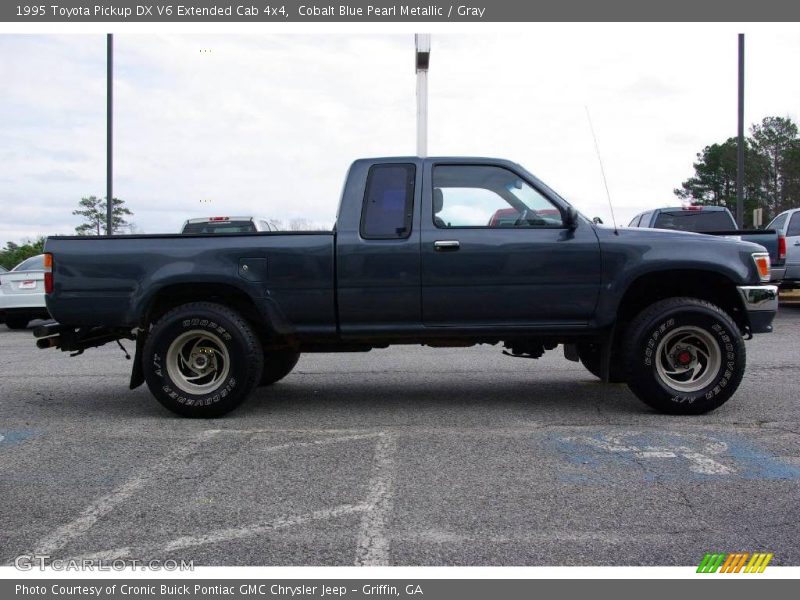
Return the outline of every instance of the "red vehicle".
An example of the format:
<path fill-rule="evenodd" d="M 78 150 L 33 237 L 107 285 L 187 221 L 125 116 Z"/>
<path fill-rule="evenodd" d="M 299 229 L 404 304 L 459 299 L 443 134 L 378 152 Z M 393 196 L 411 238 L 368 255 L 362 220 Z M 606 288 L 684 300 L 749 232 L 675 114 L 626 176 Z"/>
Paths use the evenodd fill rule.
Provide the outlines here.
<path fill-rule="evenodd" d="M 530 211 L 528 215 L 521 215 L 515 208 L 506 208 L 504 209 L 498 209 L 491 218 L 488 223 L 488 227 L 513 227 L 521 219 L 526 219 L 541 218 L 545 220 L 549 218 L 556 220 L 560 218 L 558 211 L 554 209 L 548 209 L 535 211 Z"/>

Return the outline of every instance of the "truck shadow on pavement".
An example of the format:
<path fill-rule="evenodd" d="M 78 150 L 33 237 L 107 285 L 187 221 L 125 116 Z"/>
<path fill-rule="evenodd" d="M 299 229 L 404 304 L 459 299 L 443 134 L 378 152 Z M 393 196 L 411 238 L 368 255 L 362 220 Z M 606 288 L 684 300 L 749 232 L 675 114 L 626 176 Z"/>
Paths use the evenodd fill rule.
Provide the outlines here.
<path fill-rule="evenodd" d="M 225 417 L 208 420 L 221 422 L 264 416 L 272 422 L 285 418 L 296 423 L 298 417 L 306 417 L 309 421 L 330 420 L 359 427 L 376 420 L 383 424 L 395 424 L 429 422 L 452 423 L 468 421 L 482 423 L 557 414 L 564 421 L 574 417 L 596 418 L 600 412 L 607 417 L 613 415 L 653 415 L 657 414 L 637 400 L 624 384 L 602 384 L 597 380 L 585 378 L 568 382 L 538 378 L 534 381 L 502 382 L 476 382 L 472 376 L 468 382 L 406 382 L 399 386 L 394 377 L 383 381 L 370 380 L 334 381 L 299 373 L 269 387 L 257 388 L 243 404 Z M 160 406 L 145 387 L 130 391 L 121 386 L 117 388 L 90 386 L 59 401 L 48 394 L 41 394 L 32 402 L 44 408 L 58 406 L 69 413 L 115 418 L 167 417 L 182 420 Z"/>

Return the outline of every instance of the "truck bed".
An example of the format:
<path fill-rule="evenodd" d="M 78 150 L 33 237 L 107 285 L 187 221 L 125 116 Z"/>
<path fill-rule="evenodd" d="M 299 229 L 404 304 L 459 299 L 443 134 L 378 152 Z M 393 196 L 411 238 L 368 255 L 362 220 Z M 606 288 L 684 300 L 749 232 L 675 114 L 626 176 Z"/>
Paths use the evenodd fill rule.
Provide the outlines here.
<path fill-rule="evenodd" d="M 48 238 L 45 251 L 53 254 L 54 291 L 48 298 L 48 308 L 53 318 L 63 324 L 74 326 L 94 326 L 98 325 L 136 327 L 154 297 L 174 289 L 190 294 L 194 288 L 201 297 L 204 287 L 225 286 L 247 295 L 262 313 L 281 320 L 288 327 L 336 331 L 334 291 L 334 252 L 335 234 L 331 232 L 261 232 L 240 234 L 186 235 L 177 234 L 106 236 L 57 236 Z"/>

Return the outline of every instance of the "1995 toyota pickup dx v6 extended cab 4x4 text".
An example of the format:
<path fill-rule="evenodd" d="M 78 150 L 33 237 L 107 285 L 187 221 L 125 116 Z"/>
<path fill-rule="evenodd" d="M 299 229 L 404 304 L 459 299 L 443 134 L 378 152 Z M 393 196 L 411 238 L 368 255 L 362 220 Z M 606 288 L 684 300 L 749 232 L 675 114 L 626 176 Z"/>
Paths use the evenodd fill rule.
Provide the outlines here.
<path fill-rule="evenodd" d="M 598 227 L 520 165 L 494 158 L 405 158 L 357 159 L 347 174 L 335 228 L 330 232 L 265 232 L 205 235 L 133 235 L 109 237 L 50 237 L 46 244 L 46 303 L 55 322 L 36 328 L 37 345 L 73 352 L 127 338 L 137 343 L 130 387 L 146 382 L 153 395 L 170 410 L 189 417 L 218 417 L 240 404 L 256 386 L 272 384 L 290 373 L 302 352 L 365 351 L 394 344 L 422 344 L 439 347 L 502 343 L 511 354 L 535 358 L 563 343 L 566 358 L 581 361 L 593 374 L 606 380 L 625 382 L 643 402 L 664 413 L 697 414 L 719 407 L 735 393 L 745 370 L 744 336 L 770 331 L 777 308 L 777 288 L 769 285 L 770 257 L 756 244 L 682 232 Z"/>

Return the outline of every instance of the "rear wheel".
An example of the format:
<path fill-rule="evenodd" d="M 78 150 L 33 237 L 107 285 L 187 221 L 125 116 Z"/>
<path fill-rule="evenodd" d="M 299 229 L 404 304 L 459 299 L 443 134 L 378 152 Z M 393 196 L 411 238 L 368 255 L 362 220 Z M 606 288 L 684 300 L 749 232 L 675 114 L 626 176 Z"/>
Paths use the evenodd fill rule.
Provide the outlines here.
<path fill-rule="evenodd" d="M 19 330 L 26 329 L 31 319 L 28 315 L 8 315 L 5 319 L 6 326 L 10 329 L 15 330 Z"/>
<path fill-rule="evenodd" d="M 260 380 L 263 361 L 261 345 L 250 324 L 236 312 L 222 305 L 206 302 L 196 302 L 180 306 L 165 314 L 152 328 L 144 345 L 142 363 L 146 382 L 151 392 L 161 404 L 173 412 L 183 416 L 199 418 L 218 417 L 232 410 L 242 403 Z"/>
<path fill-rule="evenodd" d="M 264 363 L 260 382 L 258 386 L 268 386 L 286 377 L 293 369 L 297 363 L 300 357 L 300 353 L 295 352 L 288 350 L 281 350 L 277 351 L 264 352 Z"/>
<path fill-rule="evenodd" d="M 734 394 L 742 379 L 746 363 L 746 351 L 740 331 L 728 314 L 718 307 L 705 301 L 692 298 L 672 298 L 658 302 L 641 312 L 632 322 L 627 335 L 628 385 L 638 398 L 658 411 L 671 414 L 701 414 L 719 407 Z"/>

